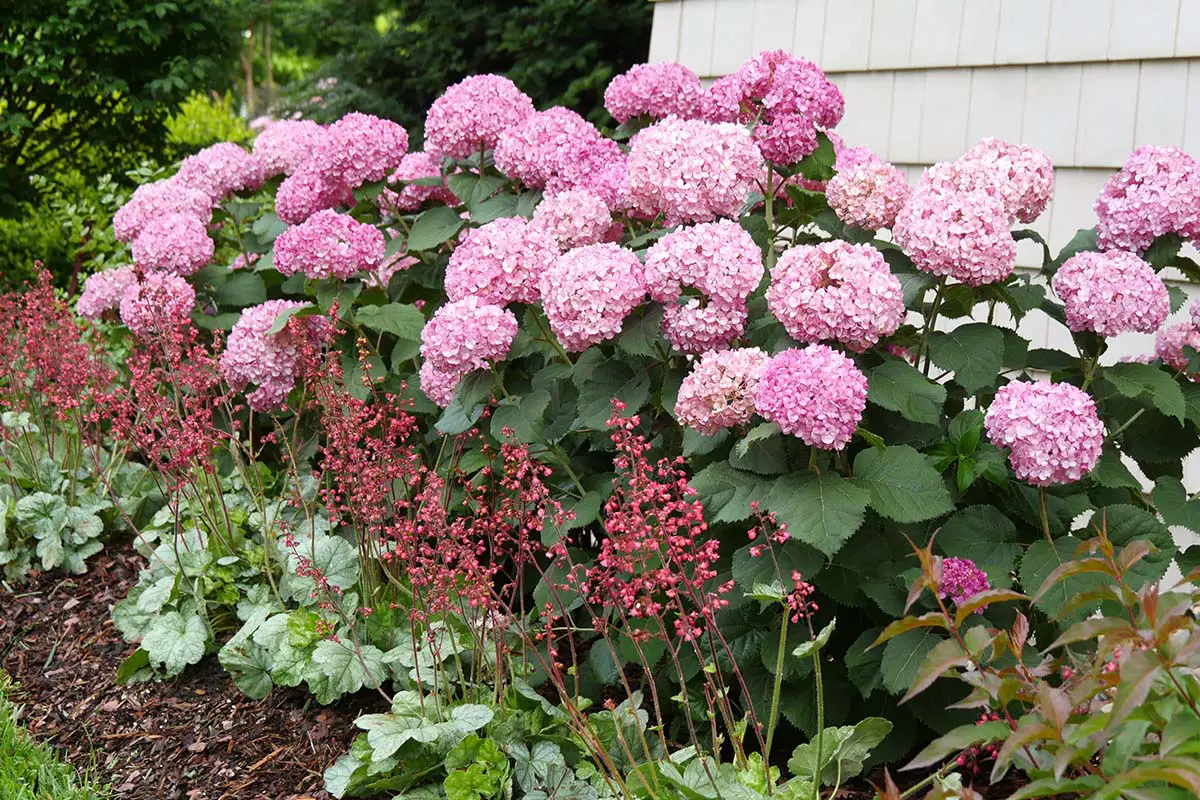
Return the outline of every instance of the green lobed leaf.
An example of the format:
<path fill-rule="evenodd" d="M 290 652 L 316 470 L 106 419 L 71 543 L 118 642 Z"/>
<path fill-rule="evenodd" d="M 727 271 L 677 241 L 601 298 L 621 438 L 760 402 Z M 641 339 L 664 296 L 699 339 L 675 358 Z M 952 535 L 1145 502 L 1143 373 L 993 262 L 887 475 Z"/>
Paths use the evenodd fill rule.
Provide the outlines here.
<path fill-rule="evenodd" d="M 423 212 L 414 222 L 410 231 L 407 246 L 410 251 L 419 251 L 433 249 L 450 239 L 465 225 L 464 221 L 457 212 L 447 206 L 436 206 Z"/>
<path fill-rule="evenodd" d="M 763 508 L 775 513 L 779 522 L 786 524 L 790 535 L 829 556 L 834 555 L 861 526 L 870 495 L 869 491 L 833 473 L 825 472 L 819 476 L 807 471 L 790 473 L 778 479 L 763 502 Z"/>
<path fill-rule="evenodd" d="M 1123 396 L 1135 399 L 1147 395 L 1152 403 L 1164 414 L 1182 422 L 1186 413 L 1186 406 L 1183 393 L 1179 385 L 1171 375 L 1154 365 L 1127 362 L 1117 364 L 1104 368 L 1103 377 Z"/>
<path fill-rule="evenodd" d="M 390 303 L 385 305 L 373 306 L 365 306 L 358 309 L 356 316 L 358 323 L 373 330 L 393 334 L 402 340 L 411 341 L 419 341 L 426 321 L 421 311 L 413 305 L 400 303 Z"/>
<path fill-rule="evenodd" d="M 210 637 L 207 627 L 199 616 L 193 613 L 186 616 L 177 611 L 170 611 L 156 618 L 149 626 L 140 644 L 147 653 L 151 663 L 162 667 L 169 676 L 178 675 L 185 667 L 199 662 L 204 655 Z"/>
<path fill-rule="evenodd" d="M 907 445 L 895 445 L 882 450 L 874 448 L 861 451 L 854 459 L 854 484 L 869 492 L 871 507 L 881 515 L 902 523 L 919 522 L 939 516 L 953 509 L 952 499 L 939 474 L 919 452 Z"/>
<path fill-rule="evenodd" d="M 969 323 L 946 333 L 936 332 L 929 337 L 928 347 L 931 360 L 942 369 L 953 371 L 957 382 L 971 395 L 983 389 L 994 385 L 1002 369 L 1005 349 L 1005 338 L 1000 329 L 983 323 Z"/>
<path fill-rule="evenodd" d="M 868 373 L 868 400 L 880 406 L 899 413 L 911 421 L 928 424 L 937 424 L 941 421 L 942 408 L 946 398 L 946 388 L 930 380 L 913 366 L 899 359 L 889 359 Z"/>

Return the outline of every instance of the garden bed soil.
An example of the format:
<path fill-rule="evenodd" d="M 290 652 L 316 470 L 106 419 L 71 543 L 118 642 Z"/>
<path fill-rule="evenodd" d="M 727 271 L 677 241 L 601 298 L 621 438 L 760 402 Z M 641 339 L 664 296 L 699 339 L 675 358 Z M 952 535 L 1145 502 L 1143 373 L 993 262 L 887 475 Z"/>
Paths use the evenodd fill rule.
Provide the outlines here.
<path fill-rule="evenodd" d="M 91 571 L 83 577 L 54 572 L 35 575 L 28 584 L 8 590 L 0 584 L 0 665 L 18 684 L 14 702 L 23 707 L 21 721 L 35 736 L 56 746 L 68 762 L 100 783 L 110 783 L 116 800 L 327 800 L 320 774 L 349 747 L 355 733 L 353 719 L 364 710 L 380 710 L 372 697 L 356 698 L 357 703 L 321 708 L 300 690 L 276 691 L 262 701 L 252 701 L 240 693 L 212 656 L 176 680 L 123 686 L 116 683 L 116 668 L 135 648 L 125 643 L 110 621 L 110 608 L 127 594 L 143 564 L 128 542 L 114 545 L 88 563 Z"/>

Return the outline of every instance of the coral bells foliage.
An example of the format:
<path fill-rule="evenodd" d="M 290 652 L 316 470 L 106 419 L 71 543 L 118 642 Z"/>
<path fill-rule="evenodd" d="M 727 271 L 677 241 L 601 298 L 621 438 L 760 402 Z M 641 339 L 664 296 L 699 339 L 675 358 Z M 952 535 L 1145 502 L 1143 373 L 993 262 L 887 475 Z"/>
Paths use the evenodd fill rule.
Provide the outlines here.
<path fill-rule="evenodd" d="M 840 240 L 815 245 L 795 247 L 785 252 L 771 270 L 771 281 L 766 294 L 769 308 L 791 337 L 802 342 L 838 341 L 857 351 L 865 350 L 897 330 L 904 318 L 903 292 L 899 281 L 890 271 L 881 253 L 870 245 L 855 245 Z"/>
<path fill-rule="evenodd" d="M 421 353 L 428 371 L 422 371 L 422 386 L 431 400 L 441 405 L 447 405 L 458 380 L 471 371 L 490 368 L 491 363 L 505 360 L 517 332 L 517 320 L 512 312 L 498 305 L 490 304 L 476 296 L 469 296 L 448 303 L 437 310 L 422 331 Z M 431 383 L 425 383 L 427 374 Z M 449 394 L 445 388 L 449 382 Z"/>
<path fill-rule="evenodd" d="M 559 254 L 557 241 L 541 227 L 521 217 L 506 217 L 491 222 L 464 235 L 450 258 L 446 271 L 444 285 L 447 297 L 453 301 L 473 296 L 489 303 L 503 305 L 514 302 L 531 303 L 539 299 L 538 280 L 550 267 Z"/>
<path fill-rule="evenodd" d="M 510 80 L 500 75 L 472 75 L 449 87 L 430 107 L 425 120 L 425 150 L 434 156 L 464 159 L 495 147 L 502 133 L 508 128 L 521 122 L 534 112 L 533 101 Z"/>
<path fill-rule="evenodd" d="M 895 166 L 881 159 L 864 146 L 845 149 L 837 155 L 836 164 L 837 174 L 829 181 L 826 189 L 828 203 L 841 220 L 851 225 L 868 230 L 892 227 L 898 214 L 910 196 L 911 189 L 903 173 Z"/>
<path fill-rule="evenodd" d="M 1001 199 L 983 190 L 959 191 L 932 184 L 918 186 L 898 215 L 893 228 L 894 240 L 918 268 L 936 275 L 951 277 L 971 287 L 1006 280 L 1015 266 L 1016 246 L 1010 232 L 1008 214 Z"/>
<path fill-rule="evenodd" d="M 814 345 L 801 349 L 788 349 L 772 357 L 761 375 L 755 398 L 755 407 L 761 416 L 778 424 L 783 433 L 797 436 L 812 447 L 828 450 L 840 450 L 851 440 L 866 408 L 867 379 L 850 358 L 824 345 Z"/>
<path fill-rule="evenodd" d="M 600 196 L 588 190 L 580 189 L 565 191 L 546 198 L 535 209 L 532 226 L 549 234 L 557 243 L 561 251 L 601 242 L 608 235 L 614 224 L 610 209 Z"/>
<path fill-rule="evenodd" d="M 309 120 L 281 120 L 271 124 L 255 138 L 252 151 L 267 176 L 293 174 L 309 161 L 313 154 L 324 146 L 328 131 L 324 126 Z"/>
<path fill-rule="evenodd" d="M 1150 265 L 1132 253 L 1116 250 L 1103 253 L 1083 252 L 1071 257 L 1056 271 L 1052 282 L 1054 290 L 1064 302 L 1068 326 L 1074 331 L 1091 331 L 1103 336 L 1113 336 L 1126 332 L 1153 333 L 1164 322 L 1171 310 L 1167 288 Z"/>
<path fill-rule="evenodd" d="M 117 309 L 127 288 L 138 281 L 135 268 L 129 265 L 117 268 L 105 270 L 92 274 L 86 279 L 82 293 L 76 305 L 76 311 L 83 317 L 94 320 L 102 317 L 105 312 Z"/>
<path fill-rule="evenodd" d="M 624 320 L 645 299 L 647 289 L 642 265 L 637 256 L 615 244 L 603 243 L 570 250 L 557 258 L 550 269 L 541 278 L 540 288 L 543 308 L 553 333 L 567 350 L 578 352 L 592 345 L 615 337 L 620 333 Z"/>
<path fill-rule="evenodd" d="M 769 359 L 769 355 L 757 348 L 739 348 L 705 353 L 696 361 L 680 387 L 674 411 L 679 423 L 707 435 L 714 435 L 722 429 L 746 425 L 755 413 L 754 399 L 761 375 Z"/>
<path fill-rule="evenodd" d="M 1136 150 L 1130 155 L 1122 169 L 1108 180 L 1095 204 L 1095 211 L 1098 221 L 1098 240 L 1102 249 L 1121 249 L 1141 254 L 1158 237 L 1172 232 L 1190 239 L 1200 238 L 1200 167 L 1192 157 L 1177 148 L 1145 146 Z"/>
<path fill-rule="evenodd" d="M 147 224 L 158 218 L 175 214 L 181 214 L 193 217 L 203 224 L 208 224 L 212 215 L 212 201 L 207 194 L 171 178 L 139 186 L 131 198 L 117 210 L 113 217 L 113 228 L 117 238 L 123 242 L 132 242 Z"/>
<path fill-rule="evenodd" d="M 208 235 L 204 222 L 193 216 L 179 213 L 156 217 L 145 225 L 132 244 L 132 254 L 134 263 L 146 270 L 157 270 L 186 276 L 194 273 L 211 261 L 215 251 L 215 243 Z"/>
<path fill-rule="evenodd" d="M 419 151 L 405 155 L 397 168 L 387 179 L 390 184 L 406 183 L 398 192 L 388 188 L 380 194 L 377 201 L 381 210 L 395 214 L 416 212 L 426 203 L 433 202 L 449 205 L 456 205 L 457 199 L 447 187 L 445 178 L 441 174 L 439 161 L 426 152 Z M 439 179 L 439 183 L 432 185 L 417 184 L 412 182 L 426 179 Z"/>
<path fill-rule="evenodd" d="M 1000 388 L 986 414 L 985 427 L 990 440 L 997 445 L 1010 450 L 1009 461 L 1018 478 L 1035 486 L 1047 486 L 1072 483 L 1079 480 L 1093 468 L 1100 458 L 1104 437 L 1104 427 L 1097 415 L 1095 403 L 1087 393 L 1070 384 L 1038 382 L 1012 382 Z"/>
<path fill-rule="evenodd" d="M 151 272 L 130 283 L 125 289 L 119 303 L 120 320 L 134 333 L 141 335 L 167 332 L 189 321 L 195 302 L 195 291 L 185 279 L 176 275 Z"/>
<path fill-rule="evenodd" d="M 275 267 L 284 275 L 302 273 L 312 279 L 335 278 L 344 280 L 361 271 L 369 271 L 378 267 L 384 258 L 386 246 L 383 234 L 373 226 L 356 220 L 351 216 L 324 209 L 314 214 L 304 222 L 286 230 L 278 236 L 275 242 Z"/>
<path fill-rule="evenodd" d="M 970 560 L 956 557 L 942 559 L 941 566 L 941 579 L 939 587 L 939 597 L 949 597 L 957 605 L 962 605 L 973 597 L 991 589 L 987 575 Z M 983 609 L 979 608 L 976 613 L 982 613 Z"/>
<path fill-rule="evenodd" d="M 679 63 L 667 62 L 655 64 L 639 64 L 612 79 L 604 93 L 604 105 L 617 122 L 623 124 L 637 117 L 645 116 L 657 119 L 673 116 L 690 119 L 699 111 L 703 93 L 700 78 L 692 71 Z"/>
<path fill-rule="evenodd" d="M 230 333 L 226 347 L 220 358 L 221 371 L 230 386 L 239 391 L 254 383 L 258 387 L 246 397 L 250 407 L 259 411 L 273 410 L 283 405 L 300 372 L 300 349 L 305 340 L 321 341 L 329 334 L 329 322 L 321 317 L 290 318 L 284 328 L 276 333 L 272 331 L 280 314 L 306 307 L 305 303 L 281 300 L 270 300 L 263 304 L 246 309 Z"/>

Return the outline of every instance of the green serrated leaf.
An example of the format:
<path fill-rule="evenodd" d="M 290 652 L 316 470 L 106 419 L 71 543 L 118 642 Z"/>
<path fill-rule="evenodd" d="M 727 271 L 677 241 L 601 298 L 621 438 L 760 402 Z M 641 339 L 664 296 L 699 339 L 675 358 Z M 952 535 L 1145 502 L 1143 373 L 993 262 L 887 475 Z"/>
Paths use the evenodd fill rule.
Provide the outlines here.
<path fill-rule="evenodd" d="M 983 389 L 994 385 L 1002 369 L 1005 349 L 1005 338 L 1000 329 L 983 323 L 970 323 L 945 333 L 938 332 L 931 335 L 928 343 L 930 358 L 940 367 L 954 372 L 956 381 L 971 395 Z"/>
<path fill-rule="evenodd" d="M 373 330 L 393 334 L 402 340 L 418 342 L 426 322 L 423 313 L 413 305 L 398 303 L 376 306 L 365 306 L 358 309 L 356 316 L 358 323 Z"/>
<path fill-rule="evenodd" d="M 833 556 L 862 525 L 870 492 L 828 471 L 819 475 L 803 471 L 789 474 L 777 480 L 762 504 L 765 509 L 775 513 L 779 522 L 786 524 L 792 537 L 815 548 L 828 556 Z"/>
<path fill-rule="evenodd" d="M 868 373 L 868 400 L 880 406 L 899 413 L 911 421 L 927 424 L 937 424 L 941 421 L 942 408 L 946 398 L 945 387 L 931 381 L 918 370 L 906 362 L 896 359 L 889 359 Z"/>
<path fill-rule="evenodd" d="M 466 224 L 456 211 L 446 206 L 436 206 L 427 210 L 417 217 L 413 224 L 409 234 L 407 247 L 411 251 L 419 251 L 433 249 L 450 239 Z"/>
<path fill-rule="evenodd" d="M 1116 364 L 1103 369 L 1103 377 L 1123 396 L 1135 399 L 1147 395 L 1152 403 L 1164 414 L 1182 422 L 1187 410 L 1182 390 L 1174 378 L 1157 366 L 1130 362 Z"/>
<path fill-rule="evenodd" d="M 204 655 L 210 637 L 207 627 L 198 615 L 192 614 L 185 616 L 177 611 L 170 611 L 156 618 L 149 626 L 140 644 L 147 653 L 151 663 L 159 666 L 170 676 L 178 675 L 185 667 L 199 662 Z"/>
<path fill-rule="evenodd" d="M 938 473 L 920 453 L 906 445 L 895 445 L 882 450 L 874 447 L 860 452 L 854 459 L 854 484 L 869 492 L 871 507 L 882 515 L 899 522 L 919 522 L 939 516 L 952 510 L 953 506 L 950 495 Z"/>

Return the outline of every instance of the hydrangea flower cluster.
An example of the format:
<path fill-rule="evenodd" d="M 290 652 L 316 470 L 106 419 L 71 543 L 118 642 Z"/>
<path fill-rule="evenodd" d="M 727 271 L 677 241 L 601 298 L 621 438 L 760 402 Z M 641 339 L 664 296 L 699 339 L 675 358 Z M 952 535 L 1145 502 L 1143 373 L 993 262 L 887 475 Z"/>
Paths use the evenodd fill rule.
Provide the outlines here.
<path fill-rule="evenodd" d="M 187 186 L 173 179 L 166 179 L 139 186 L 128 201 L 117 210 L 113 218 L 113 227 L 118 241 L 132 242 L 148 223 L 157 218 L 173 214 L 182 214 L 194 217 L 205 225 L 212 219 L 212 200 L 203 192 Z"/>
<path fill-rule="evenodd" d="M 441 173 L 439 161 L 423 150 L 406 154 L 397 168 L 389 177 L 389 183 L 411 182 L 422 179 L 441 178 L 441 183 L 437 185 L 418 185 L 410 183 L 397 192 L 387 188 L 379 195 L 377 202 L 381 210 L 393 213 L 404 213 L 417 211 L 426 203 L 431 201 L 451 206 L 457 205 L 458 200 L 448 188 L 445 178 Z"/>
<path fill-rule="evenodd" d="M 105 312 L 118 308 L 126 288 L 137 282 L 136 270 L 131 266 L 125 266 L 114 269 L 104 270 L 90 275 L 85 281 L 83 290 L 75 308 L 81 317 L 91 319 L 100 319 Z"/>
<path fill-rule="evenodd" d="M 1192 305 L 1192 319 L 1166 327 L 1158 332 L 1155 345 L 1155 355 L 1172 368 L 1183 371 L 1187 370 L 1189 362 L 1184 346 L 1200 352 L 1200 326 L 1197 322 L 1196 306 Z"/>
<path fill-rule="evenodd" d="M 368 182 L 381 180 L 399 166 L 408 149 L 408 135 L 404 128 L 393 121 L 358 112 L 350 112 L 329 126 L 321 146 L 314 152 L 312 162 L 305 166 L 327 176 L 336 176 L 342 182 L 353 188 Z"/>
<path fill-rule="evenodd" d="M 280 220 L 290 225 L 300 224 L 319 211 L 333 209 L 340 205 L 352 205 L 353 198 L 351 187 L 334 176 L 328 176 L 316 170 L 306 166 L 288 177 L 279 185 L 275 200 L 276 213 Z"/>
<path fill-rule="evenodd" d="M 663 214 L 665 225 L 672 226 L 685 222 L 706 222 L 721 217 L 735 217 L 744 204 L 762 172 L 762 155 L 747 130 L 735 124 L 668 118 L 639 132 L 631 139 L 628 163 L 628 205 L 637 213 L 650 218 Z"/>
<path fill-rule="evenodd" d="M 561 251 L 597 243 L 603 240 L 612 228 L 613 220 L 608 206 L 601 197 L 586 189 L 577 189 L 562 192 L 544 199 L 536 206 L 532 226 L 549 234 L 557 243 Z"/>
<path fill-rule="evenodd" d="M 1103 253 L 1081 252 L 1067 260 L 1053 276 L 1052 287 L 1064 302 L 1068 326 L 1074 331 L 1091 331 L 1105 337 L 1127 332 L 1155 332 L 1171 312 L 1167 288 L 1150 265 L 1134 254 L 1117 249 Z"/>
<path fill-rule="evenodd" d="M 275 242 L 275 267 L 284 275 L 302 273 L 313 279 L 337 278 L 343 280 L 360 271 L 375 269 L 382 261 L 385 254 L 385 241 L 382 233 L 371 225 L 359 222 L 350 216 L 324 209 L 314 214 L 303 223 L 289 228 L 279 235 Z"/>
<path fill-rule="evenodd" d="M 505 129 L 518 124 L 534 112 L 533 101 L 510 80 L 498 75 L 487 74 L 470 76 L 451 86 L 430 106 L 425 123 L 426 151 L 436 157 L 463 159 L 479 154 L 481 150 L 494 148 Z"/>
<path fill-rule="evenodd" d="M 1098 240 L 1102 249 L 1122 249 L 1141 254 L 1158 237 L 1168 233 L 1177 233 L 1188 239 L 1200 238 L 1200 168 L 1192 157 L 1177 148 L 1145 146 L 1136 150 L 1130 155 L 1122 169 L 1108 180 L 1095 204 L 1095 210 L 1098 220 Z"/>
<path fill-rule="evenodd" d="M 829 450 L 840 450 L 851 440 L 866 408 L 867 378 L 850 358 L 824 345 L 812 345 L 802 349 L 788 349 L 772 357 L 761 375 L 754 402 L 757 412 L 766 419 L 776 422 L 783 433 L 797 436 L 811 447 Z"/>
<path fill-rule="evenodd" d="M 949 276 L 973 287 L 1006 279 L 1015 267 L 1016 246 L 1010 232 L 1008 212 L 999 198 L 983 190 L 955 191 L 942 186 L 927 184 L 918 187 L 901 210 L 893 227 L 894 240 L 918 268 L 936 275 Z"/>
<path fill-rule="evenodd" d="M 623 124 L 639 116 L 648 116 L 658 120 L 672 115 L 691 119 L 699 110 L 703 92 L 699 77 L 690 69 L 678 63 L 667 62 L 655 64 L 639 64 L 612 79 L 604 93 L 604 105 L 617 122 Z"/>
<path fill-rule="evenodd" d="M 1025 224 L 1032 223 L 1043 213 L 1053 194 L 1055 177 L 1053 165 L 1048 155 L 1042 150 L 1029 146 L 1010 143 L 994 137 L 986 137 L 974 145 L 960 158 L 960 162 L 970 162 L 988 168 L 995 176 L 1006 208 L 1015 219 Z"/>
<path fill-rule="evenodd" d="M 145 225 L 132 244 L 133 262 L 144 269 L 170 272 L 182 275 L 191 275 L 204 266 L 212 259 L 215 249 L 215 242 L 208 236 L 204 222 L 189 214 L 175 213 L 154 218 Z"/>
<path fill-rule="evenodd" d="M 1105 430 L 1097 414 L 1095 403 L 1087 393 L 1068 383 L 1012 382 L 998 389 L 985 417 L 985 429 L 993 444 L 1010 450 L 1009 461 L 1017 477 L 1035 486 L 1048 486 L 1076 482 L 1091 470 L 1100 458 Z"/>
<path fill-rule="evenodd" d="M 195 189 L 205 194 L 213 205 L 234 192 L 256 189 L 262 185 L 265 175 L 265 169 L 259 160 L 240 146 L 231 142 L 222 142 L 206 148 L 183 160 L 173 180 L 184 186 Z"/>
<path fill-rule="evenodd" d="M 262 166 L 265 175 L 291 175 L 300 169 L 315 153 L 323 148 L 327 134 L 325 127 L 310 120 L 281 120 L 271 124 L 256 137 L 252 151 Z"/>
<path fill-rule="evenodd" d="M 513 312 L 474 296 L 469 296 L 446 304 L 437 310 L 422 331 L 421 355 L 425 362 L 421 371 L 422 390 L 438 405 L 447 405 L 459 380 L 471 371 L 488 368 L 489 363 L 505 359 L 517 332 L 517 321 Z"/>
<path fill-rule="evenodd" d="M 497 168 L 530 188 L 545 188 L 549 194 L 580 188 L 589 189 L 599 195 L 611 207 L 616 203 L 623 187 L 626 159 L 616 142 L 603 136 L 597 128 L 577 113 L 564 107 L 555 107 L 534 113 L 501 134 L 493 155 Z"/>
<path fill-rule="evenodd" d="M 815 245 L 794 247 L 784 252 L 772 270 L 766 297 L 770 309 L 792 338 L 802 342 L 838 341 L 857 351 L 863 351 L 898 329 L 905 316 L 902 285 L 891 272 L 881 253 L 869 245 L 834 240 Z"/>
<path fill-rule="evenodd" d="M 446 269 L 444 284 L 447 297 L 453 301 L 472 296 L 502 306 L 512 302 L 531 303 L 539 299 L 538 280 L 551 266 L 560 253 L 555 239 L 541 228 L 520 217 L 508 217 L 495 220 L 465 234 L 451 256 Z"/>
<path fill-rule="evenodd" d="M 559 256 L 548 271 L 541 276 L 540 288 L 543 309 L 553 332 L 567 350 L 576 352 L 619 335 L 624 320 L 644 299 L 647 291 L 642 264 L 632 252 L 610 243 L 601 243 L 574 249 Z"/>
<path fill-rule="evenodd" d="M 714 349 L 723 349 L 744 333 L 748 318 L 748 309 L 745 303 L 729 305 L 696 297 L 682 297 L 676 304 L 665 306 L 661 329 L 664 336 L 676 350 L 689 354 L 698 354 Z"/>
<path fill-rule="evenodd" d="M 755 413 L 754 400 L 760 377 L 769 359 L 765 352 L 757 348 L 740 348 L 705 353 L 696 361 L 680 387 L 675 407 L 675 416 L 680 423 L 707 435 L 712 435 L 723 429 L 747 424 Z"/>
<path fill-rule="evenodd" d="M 837 155 L 836 165 L 837 173 L 827 184 L 826 192 L 829 205 L 843 222 L 869 231 L 892 227 L 898 214 L 911 194 L 911 189 L 903 173 L 896 167 L 880 158 L 865 147 L 847 148 Z"/>
<path fill-rule="evenodd" d="M 185 279 L 177 275 L 151 272 L 129 284 L 125 289 L 119 303 L 119 311 L 122 322 L 135 334 L 161 333 L 169 331 L 188 321 L 195 303 L 195 290 Z"/>
<path fill-rule="evenodd" d="M 950 557 L 942 559 L 942 574 L 939 597 L 950 597 L 956 606 L 960 606 L 975 596 L 992 589 L 987 576 L 972 560 L 955 557 Z M 979 608 L 975 613 L 982 613 L 984 608 Z"/>
<path fill-rule="evenodd" d="M 305 303 L 283 300 L 270 300 L 265 303 L 245 309 L 230 333 L 220 362 L 223 375 L 232 388 L 242 390 L 249 384 L 257 384 L 257 388 L 247 396 L 247 402 L 255 411 L 269 411 L 284 405 L 288 393 L 295 384 L 300 360 L 300 347 L 293 334 L 293 322 L 279 333 L 270 333 L 280 314 L 305 307 Z M 295 320 L 303 334 L 318 342 L 328 334 L 329 324 L 324 317 L 310 316 Z"/>

